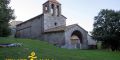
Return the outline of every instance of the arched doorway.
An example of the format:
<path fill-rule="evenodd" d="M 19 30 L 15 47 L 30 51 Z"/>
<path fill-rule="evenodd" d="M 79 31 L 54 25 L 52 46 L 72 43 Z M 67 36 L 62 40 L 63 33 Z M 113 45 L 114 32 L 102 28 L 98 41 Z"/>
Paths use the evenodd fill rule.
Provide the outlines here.
<path fill-rule="evenodd" d="M 80 48 L 81 49 L 82 40 L 82 36 L 80 31 L 77 30 L 75 31 L 71 34 L 71 37 L 70 41 L 71 39 L 71 44 L 72 48 Z"/>

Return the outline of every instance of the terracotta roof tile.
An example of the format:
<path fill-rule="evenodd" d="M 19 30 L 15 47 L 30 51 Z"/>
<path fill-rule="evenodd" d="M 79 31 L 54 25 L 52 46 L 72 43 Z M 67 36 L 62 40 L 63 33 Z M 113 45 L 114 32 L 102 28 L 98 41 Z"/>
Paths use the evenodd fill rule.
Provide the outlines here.
<path fill-rule="evenodd" d="M 59 26 L 54 28 L 50 28 L 50 29 L 44 31 L 44 33 L 48 33 L 57 32 L 65 31 L 67 28 L 67 30 L 71 29 L 76 26 L 79 26 L 79 28 L 80 28 L 87 32 L 87 31 L 80 27 L 78 24 L 75 24 L 67 26 L 62 25 L 64 26 Z"/>
<path fill-rule="evenodd" d="M 66 26 L 57 26 L 59 27 L 51 28 L 49 29 L 44 31 L 44 33 L 54 32 L 58 32 L 63 31 L 65 30 Z"/>

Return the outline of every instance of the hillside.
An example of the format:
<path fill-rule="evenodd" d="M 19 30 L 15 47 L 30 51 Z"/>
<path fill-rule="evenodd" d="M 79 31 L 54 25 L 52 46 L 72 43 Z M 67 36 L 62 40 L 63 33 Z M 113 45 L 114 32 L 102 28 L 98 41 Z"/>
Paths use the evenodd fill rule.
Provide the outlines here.
<path fill-rule="evenodd" d="M 72 50 L 60 48 L 54 46 L 46 42 L 40 41 L 41 40 L 27 39 L 23 39 L 7 38 L 0 38 L 0 44 L 15 43 L 22 43 L 23 46 L 21 47 L 3 47 L 5 48 L 0 47 L 0 60 L 5 60 L 5 58 L 19 59 L 22 58 L 27 59 L 31 52 L 34 51 L 35 51 L 37 58 L 40 59 L 40 58 L 47 59 L 62 60 L 120 60 L 120 52 L 114 52 L 99 50 L 86 50 L 72 49 Z"/>

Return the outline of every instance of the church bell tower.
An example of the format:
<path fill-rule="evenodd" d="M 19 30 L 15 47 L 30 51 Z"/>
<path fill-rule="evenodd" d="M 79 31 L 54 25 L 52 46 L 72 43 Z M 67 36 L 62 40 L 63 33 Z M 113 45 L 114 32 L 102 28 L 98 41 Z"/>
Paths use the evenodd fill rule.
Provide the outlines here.
<path fill-rule="evenodd" d="M 44 18 L 44 22 L 42 23 L 44 23 L 43 27 L 44 25 L 44 30 L 47 30 L 53 28 L 62 26 L 66 26 L 66 17 L 64 17 L 61 13 L 61 5 L 58 1 L 54 0 L 49 0 L 43 4 L 43 12 Z"/>
<path fill-rule="evenodd" d="M 60 16 L 61 14 L 61 5 L 58 1 L 54 0 L 49 0 L 43 4 L 43 13 L 46 14 L 50 14 L 54 16 Z"/>

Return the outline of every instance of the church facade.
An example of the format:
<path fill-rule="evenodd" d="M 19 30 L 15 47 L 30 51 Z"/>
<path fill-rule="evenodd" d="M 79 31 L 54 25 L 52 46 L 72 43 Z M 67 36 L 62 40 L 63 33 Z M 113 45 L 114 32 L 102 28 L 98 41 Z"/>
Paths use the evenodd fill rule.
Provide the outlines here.
<path fill-rule="evenodd" d="M 82 28 L 77 24 L 73 24 L 73 25 L 66 26 L 66 19 L 67 19 L 66 17 L 62 15 L 61 10 L 61 5 L 58 1 L 54 0 L 49 0 L 43 4 L 43 13 L 28 20 L 22 23 L 18 24 L 16 28 L 17 30 L 16 29 L 17 33 L 16 31 L 16 37 L 21 38 L 34 38 L 38 39 L 43 40 L 50 43 L 60 47 L 63 48 L 73 49 L 76 48 L 83 49 L 87 49 L 88 47 L 88 40 L 87 35 L 88 37 L 88 32 Z"/>

